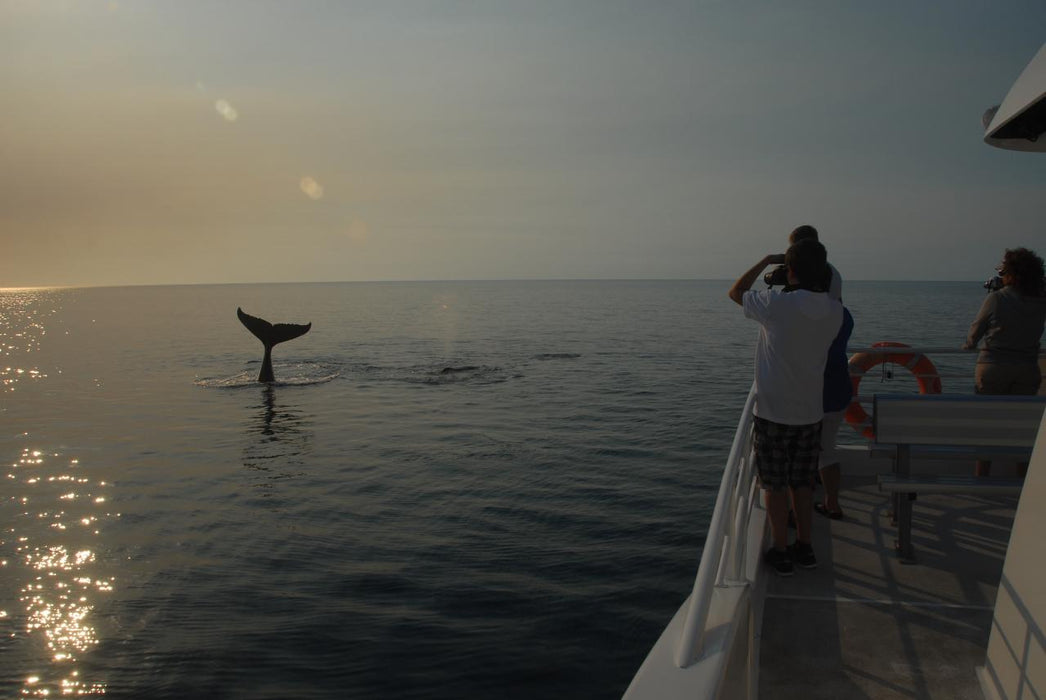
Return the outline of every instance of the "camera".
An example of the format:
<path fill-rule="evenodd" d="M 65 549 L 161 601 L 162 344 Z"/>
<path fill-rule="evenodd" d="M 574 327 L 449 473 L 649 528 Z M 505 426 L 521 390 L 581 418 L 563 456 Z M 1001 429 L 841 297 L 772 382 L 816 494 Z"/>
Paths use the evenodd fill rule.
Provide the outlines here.
<path fill-rule="evenodd" d="M 990 292 L 996 291 L 1003 288 L 1004 284 L 1000 275 L 996 274 L 983 283 L 983 287 Z"/>
<path fill-rule="evenodd" d="M 784 265 L 779 265 L 764 275 L 763 279 L 766 284 L 771 287 L 776 286 L 787 286 L 788 282 L 787 275 L 787 267 Z"/>
<path fill-rule="evenodd" d="M 784 287 L 784 291 L 790 291 L 799 287 L 789 285 L 788 278 L 788 269 L 786 265 L 782 264 L 777 266 L 765 274 L 763 278 L 764 282 L 770 287 L 779 286 Z M 831 267 L 825 264 L 824 271 L 824 278 L 817 284 L 811 284 L 806 287 L 812 291 L 821 292 L 826 292 L 831 288 L 832 274 Z"/>

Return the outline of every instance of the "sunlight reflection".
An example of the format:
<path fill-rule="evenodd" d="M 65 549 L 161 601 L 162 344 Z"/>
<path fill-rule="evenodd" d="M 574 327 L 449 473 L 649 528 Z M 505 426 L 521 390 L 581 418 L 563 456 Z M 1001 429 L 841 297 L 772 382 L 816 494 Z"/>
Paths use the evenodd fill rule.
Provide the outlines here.
<path fill-rule="evenodd" d="M 14 392 L 19 382 L 36 381 L 47 378 L 47 374 L 30 362 L 9 359 L 17 355 L 29 355 L 40 352 L 42 341 L 47 332 L 44 323 L 47 317 L 53 315 L 57 310 L 40 303 L 45 297 L 54 295 L 54 290 L 47 288 L 21 288 L 0 289 L 0 357 L 7 357 L 0 365 L 0 393 Z"/>
<path fill-rule="evenodd" d="M 314 200 L 318 200 L 322 198 L 324 194 L 324 188 L 314 178 L 306 176 L 301 179 L 300 184 L 300 189 L 310 198 Z"/>
<path fill-rule="evenodd" d="M 63 463 L 61 454 L 25 447 L 8 476 L 20 492 L 9 499 L 22 505 L 12 527 L 0 534 L 0 546 L 8 538 L 17 556 L 9 568 L 7 559 L 1 562 L 10 579 L 19 580 L 19 599 L 25 611 L 14 615 L 4 610 L 0 619 L 12 617 L 15 625 L 24 624 L 24 634 L 12 633 L 12 642 L 22 642 L 23 654 L 35 672 L 25 678 L 21 694 L 25 697 L 46 697 L 52 695 L 98 695 L 107 693 L 105 682 L 83 680 L 74 665 L 100 642 L 94 619 L 97 607 L 114 588 L 114 579 L 101 571 L 97 547 L 98 523 L 120 515 L 99 510 L 106 499 L 97 493 L 106 486 L 72 471 L 79 469 L 79 460 L 73 459 Z M 45 657 L 34 660 L 42 651 Z"/>
<path fill-rule="evenodd" d="M 0 369 L 0 385 L 3 391 L 11 392 L 15 391 L 17 383 L 22 379 L 37 380 L 42 379 L 48 376 L 36 368 L 29 369 L 9 367 L 4 367 Z"/>

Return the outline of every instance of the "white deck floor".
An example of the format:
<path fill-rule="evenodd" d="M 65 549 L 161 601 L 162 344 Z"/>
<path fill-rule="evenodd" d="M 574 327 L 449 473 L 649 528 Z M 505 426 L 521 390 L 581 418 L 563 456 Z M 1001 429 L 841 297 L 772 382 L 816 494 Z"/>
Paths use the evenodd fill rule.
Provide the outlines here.
<path fill-rule="evenodd" d="M 814 515 L 814 547 L 820 564 L 816 570 L 797 569 L 793 577 L 770 576 L 761 640 L 760 696 L 763 700 L 869 698 L 982 699 L 975 668 L 983 665 L 995 598 L 1017 502 L 1016 497 L 921 496 L 915 503 L 913 539 L 917 564 L 901 564 L 892 549 L 896 530 L 890 523 L 890 498 L 878 491 L 873 478 L 862 477 L 847 485 L 840 501 L 847 518 L 837 521 Z"/>

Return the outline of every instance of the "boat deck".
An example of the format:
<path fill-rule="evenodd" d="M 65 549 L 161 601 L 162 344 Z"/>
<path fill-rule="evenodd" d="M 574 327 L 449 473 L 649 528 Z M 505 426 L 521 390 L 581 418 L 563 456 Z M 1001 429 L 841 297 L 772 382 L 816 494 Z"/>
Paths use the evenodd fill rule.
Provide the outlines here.
<path fill-rule="evenodd" d="M 760 652 L 759 697 L 769 700 L 833 698 L 983 699 L 974 667 L 983 666 L 996 595 L 1018 498 L 940 495 L 920 496 L 914 507 L 913 530 L 916 564 L 902 564 L 893 551 L 896 528 L 890 525 L 890 496 L 879 492 L 873 477 L 858 477 L 845 484 L 840 502 L 846 517 L 836 522 L 814 514 L 814 546 L 819 565 L 815 570 L 797 569 L 793 577 L 779 577 L 769 573 Z"/>

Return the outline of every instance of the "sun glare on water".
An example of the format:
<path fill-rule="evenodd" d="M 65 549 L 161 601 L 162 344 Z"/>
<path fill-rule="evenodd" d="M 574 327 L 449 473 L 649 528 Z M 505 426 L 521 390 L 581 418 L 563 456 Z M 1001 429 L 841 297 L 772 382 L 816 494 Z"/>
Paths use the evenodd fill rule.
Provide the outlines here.
<path fill-rule="evenodd" d="M 103 523 L 120 515 L 105 511 L 103 494 L 109 485 L 81 475 L 79 460 L 64 458 L 61 454 L 26 447 L 5 476 L 16 511 L 15 526 L 3 532 L 1 544 L 9 545 L 16 557 L 0 562 L 4 575 L 18 581 L 20 610 L 0 610 L 0 621 L 13 641 L 33 654 L 45 654 L 34 663 L 34 673 L 23 680 L 22 697 L 101 695 L 106 693 L 106 682 L 82 678 L 77 662 L 100 643 L 95 621 L 96 609 L 114 589 L 115 579 L 105 573 L 105 563 L 97 552 Z"/>

